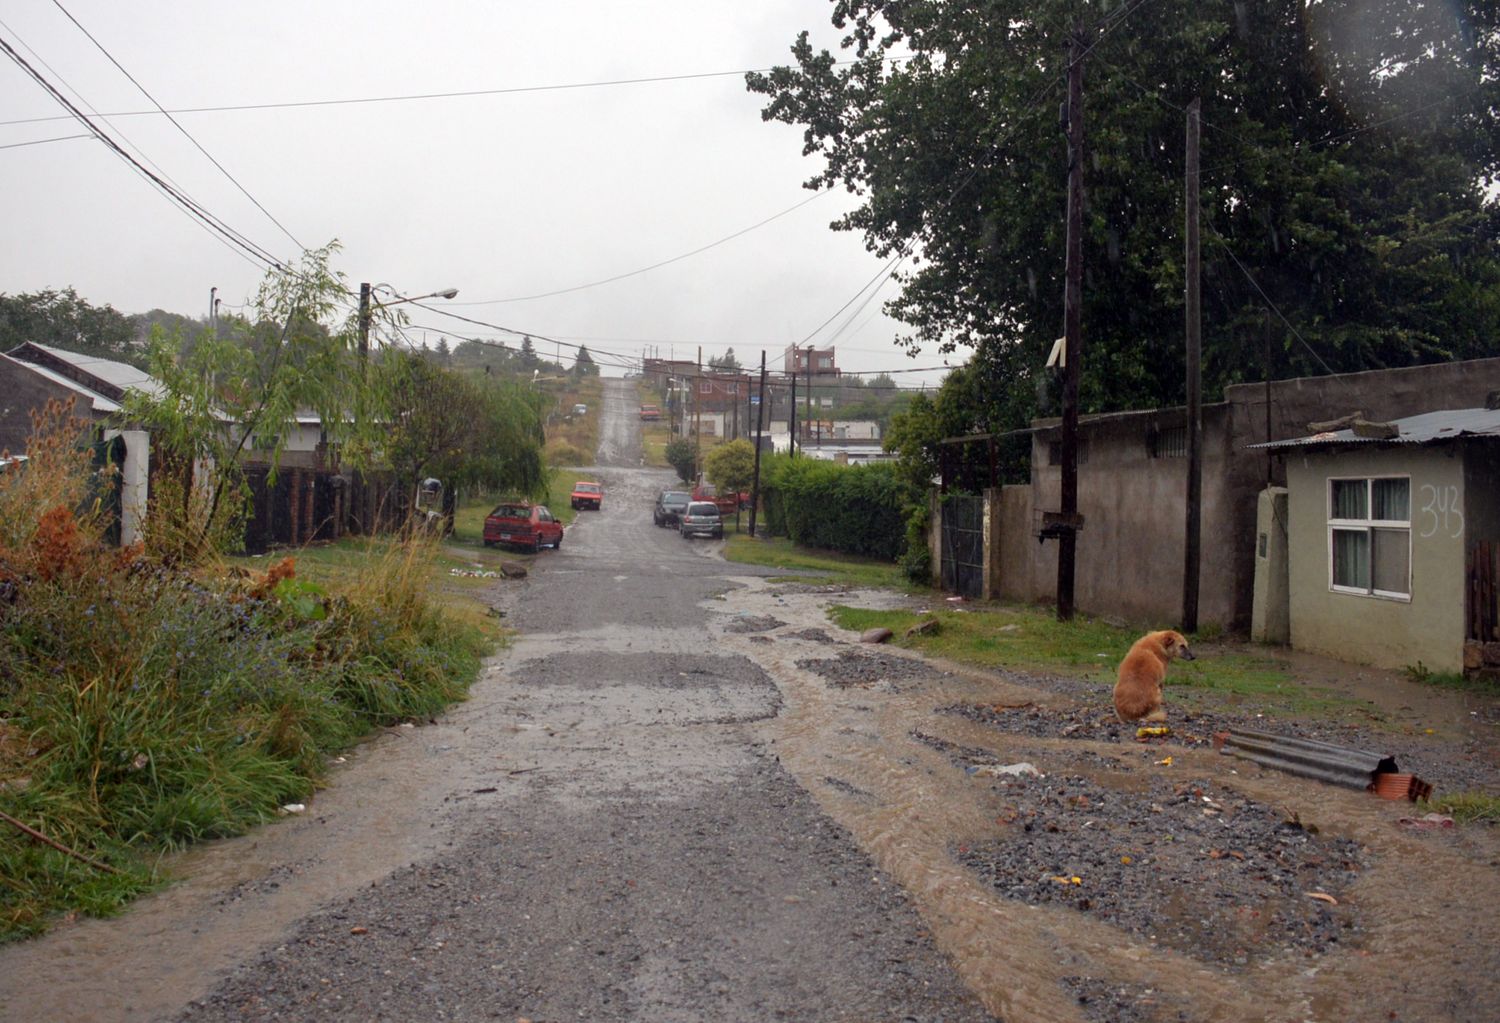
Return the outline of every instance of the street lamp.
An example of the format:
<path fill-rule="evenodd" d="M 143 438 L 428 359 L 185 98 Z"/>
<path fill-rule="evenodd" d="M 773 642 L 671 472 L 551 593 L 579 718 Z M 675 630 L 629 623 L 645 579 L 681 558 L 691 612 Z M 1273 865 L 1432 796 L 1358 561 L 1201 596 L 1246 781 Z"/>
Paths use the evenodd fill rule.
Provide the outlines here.
<path fill-rule="evenodd" d="M 386 284 L 373 285 L 361 282 L 359 304 L 359 353 L 362 361 L 368 357 L 369 335 L 373 310 L 400 304 L 418 301 L 429 298 L 454 299 L 459 291 L 455 288 L 448 288 L 422 295 L 407 297 L 401 296 Z M 393 300 L 384 302 L 372 302 L 372 292 L 377 289 L 384 289 L 394 296 Z"/>

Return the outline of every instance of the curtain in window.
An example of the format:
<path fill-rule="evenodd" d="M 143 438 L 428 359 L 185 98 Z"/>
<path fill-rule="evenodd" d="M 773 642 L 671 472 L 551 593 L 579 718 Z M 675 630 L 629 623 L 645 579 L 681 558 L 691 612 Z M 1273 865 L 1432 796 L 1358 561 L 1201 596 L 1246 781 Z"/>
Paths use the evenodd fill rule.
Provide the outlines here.
<path fill-rule="evenodd" d="M 1367 480 L 1332 480 L 1332 517 L 1338 519 L 1363 520 L 1367 518 L 1366 510 L 1367 500 Z"/>
<path fill-rule="evenodd" d="M 1409 512 L 1409 480 L 1402 478 L 1397 479 L 1376 479 L 1372 481 L 1372 489 L 1373 519 L 1387 521 L 1408 521 L 1410 517 Z"/>
<path fill-rule="evenodd" d="M 1333 546 L 1333 585 L 1369 590 L 1370 586 L 1369 568 L 1370 564 L 1370 536 L 1367 530 L 1334 529 L 1332 534 Z"/>

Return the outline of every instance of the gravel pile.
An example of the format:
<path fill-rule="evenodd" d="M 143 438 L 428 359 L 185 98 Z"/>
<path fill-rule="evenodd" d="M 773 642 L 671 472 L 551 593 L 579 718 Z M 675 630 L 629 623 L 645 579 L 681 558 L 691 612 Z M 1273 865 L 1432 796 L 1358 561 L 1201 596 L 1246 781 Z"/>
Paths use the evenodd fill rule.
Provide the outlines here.
<path fill-rule="evenodd" d="M 789 637 L 825 644 L 830 644 L 834 642 L 833 638 L 822 628 L 811 627 L 799 631 L 783 634 Z"/>
<path fill-rule="evenodd" d="M 1314 835 L 1270 808 L 1201 780 L 1176 783 L 1156 778 L 1148 794 L 1123 794 L 1074 775 L 996 779 L 990 783 L 1001 806 L 997 820 L 1008 832 L 999 840 L 954 849 L 955 858 L 1008 898 L 1030 904 L 1064 904 L 1143 938 L 1203 961 L 1233 968 L 1292 949 L 1316 956 L 1358 935 L 1360 922 L 1348 908 L 1334 904 L 1363 867 L 1363 850 L 1353 841 Z"/>
<path fill-rule="evenodd" d="M 1195 748 L 1211 746 L 1213 733 L 1237 728 L 1259 730 L 1393 756 L 1400 770 L 1417 774 L 1440 792 L 1500 789 L 1500 772 L 1491 753 L 1475 743 L 1457 746 L 1436 736 L 1380 731 L 1352 724 L 1288 719 L 1271 719 L 1178 709 L 1172 712 L 1168 723 L 1173 731 L 1167 738 L 1151 740 L 1154 744 Z M 1044 738 L 1136 743 L 1136 724 L 1120 723 L 1109 708 L 1051 709 L 1033 706 L 1017 707 L 959 704 L 939 710 L 988 725 L 1007 734 Z"/>
<path fill-rule="evenodd" d="M 1164 1023 L 1168 1020 L 1188 1022 L 1191 1018 L 1184 1010 L 1172 1008 L 1170 1000 L 1154 989 L 1135 986 L 1124 986 L 1095 978 L 1071 976 L 1063 978 L 1063 986 L 1074 998 L 1090 1023 Z"/>
<path fill-rule="evenodd" d="M 738 634 L 748 634 L 768 632 L 787 624 L 771 616 L 742 615 L 737 617 L 725 626 L 725 631 Z"/>
<path fill-rule="evenodd" d="M 918 661 L 886 654 L 849 650 L 832 659 L 809 659 L 798 661 L 796 666 L 814 672 L 827 680 L 835 688 L 869 688 L 880 685 L 899 690 L 899 683 L 917 681 L 930 682 L 953 677 Z"/>

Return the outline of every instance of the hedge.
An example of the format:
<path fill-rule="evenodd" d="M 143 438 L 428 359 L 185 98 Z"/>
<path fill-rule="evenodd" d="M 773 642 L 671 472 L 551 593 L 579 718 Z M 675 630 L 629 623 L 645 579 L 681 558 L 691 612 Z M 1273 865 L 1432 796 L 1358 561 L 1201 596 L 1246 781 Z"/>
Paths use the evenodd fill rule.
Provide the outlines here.
<path fill-rule="evenodd" d="M 885 462 L 862 466 L 851 466 L 815 459 L 778 456 L 763 464 L 761 491 L 767 527 L 773 535 L 782 535 L 806 546 L 895 561 L 906 547 L 905 487 L 894 466 Z"/>

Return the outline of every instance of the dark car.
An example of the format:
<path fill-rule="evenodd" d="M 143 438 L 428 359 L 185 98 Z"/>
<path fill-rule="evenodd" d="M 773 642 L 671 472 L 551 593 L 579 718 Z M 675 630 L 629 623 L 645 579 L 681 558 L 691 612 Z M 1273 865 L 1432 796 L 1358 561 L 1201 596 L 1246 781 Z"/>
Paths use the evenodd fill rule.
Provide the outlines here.
<path fill-rule="evenodd" d="M 723 539 L 723 522 L 718 506 L 710 501 L 694 501 L 689 503 L 679 525 L 680 534 L 685 540 L 695 536 L 707 536 L 717 539 Z"/>
<path fill-rule="evenodd" d="M 520 547 L 536 552 L 544 545 L 559 549 L 563 536 L 563 527 L 545 506 L 516 501 L 498 504 L 485 519 L 483 530 L 483 542 L 486 547 L 501 544 Z"/>
<path fill-rule="evenodd" d="M 690 493 L 683 491 L 663 491 L 658 496 L 653 513 L 653 521 L 658 527 L 678 525 L 683 514 L 690 502 Z"/>

